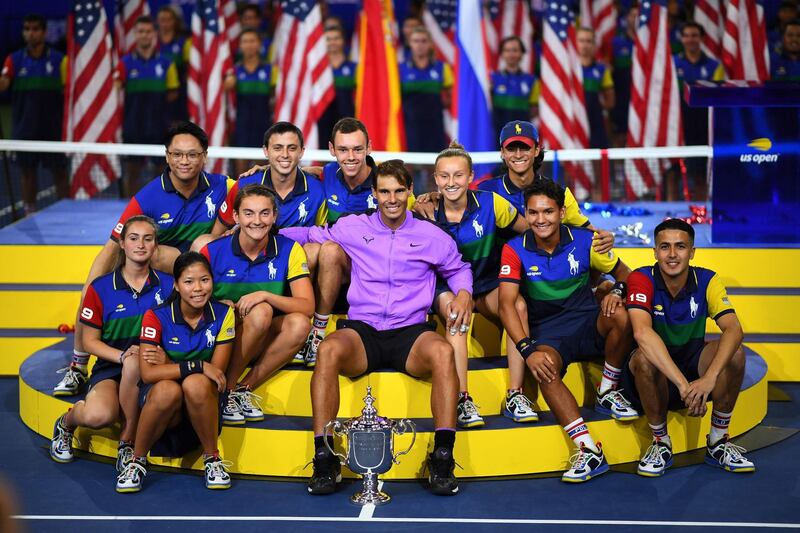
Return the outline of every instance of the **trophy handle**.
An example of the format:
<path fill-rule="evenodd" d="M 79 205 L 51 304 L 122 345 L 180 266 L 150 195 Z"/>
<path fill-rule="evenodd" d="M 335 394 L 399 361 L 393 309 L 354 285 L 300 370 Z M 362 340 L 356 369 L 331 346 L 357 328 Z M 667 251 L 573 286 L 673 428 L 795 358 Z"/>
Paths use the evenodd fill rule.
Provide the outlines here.
<path fill-rule="evenodd" d="M 407 433 L 410 429 L 412 432 L 412 440 L 407 449 L 394 455 L 392 458 L 393 464 L 399 464 L 398 458 L 409 453 L 415 442 L 416 436 L 416 431 L 415 424 L 409 419 L 403 419 L 396 422 L 392 428 L 395 434 L 400 435 Z"/>
<path fill-rule="evenodd" d="M 346 434 L 343 424 L 336 420 L 331 420 L 324 426 L 323 433 L 323 440 L 325 445 L 333 455 L 337 457 L 342 465 L 345 465 L 346 461 L 346 456 L 335 452 L 328 442 L 329 433 L 332 436 L 342 436 Z"/>

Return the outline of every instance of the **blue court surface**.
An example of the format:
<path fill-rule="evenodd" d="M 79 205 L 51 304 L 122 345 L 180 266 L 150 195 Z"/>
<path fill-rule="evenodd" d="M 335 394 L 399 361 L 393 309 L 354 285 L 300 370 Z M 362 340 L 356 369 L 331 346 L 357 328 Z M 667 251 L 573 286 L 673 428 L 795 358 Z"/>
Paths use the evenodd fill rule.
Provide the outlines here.
<path fill-rule="evenodd" d="M 218 531 L 223 527 L 244 531 L 266 530 L 419 531 L 492 531 L 507 527 L 556 530 L 658 531 L 707 529 L 744 530 L 767 528 L 799 528 L 800 486 L 795 458 L 800 454 L 800 384 L 773 385 L 768 414 L 762 425 L 739 439 L 739 444 L 754 450 L 749 455 L 759 469 L 753 474 L 732 474 L 703 464 L 701 451 L 676 456 L 676 465 L 661 479 L 642 478 L 633 474 L 634 464 L 613 467 L 611 472 L 588 483 L 576 486 L 564 484 L 557 477 L 462 481 L 460 494 L 449 498 L 433 496 L 418 482 L 389 482 L 383 488 L 394 497 L 388 505 L 376 508 L 352 506 L 347 499 L 358 487 L 349 481 L 333 496 L 309 497 L 302 482 L 235 478 L 233 489 L 216 493 L 205 489 L 200 475 L 150 470 L 142 493 L 122 496 L 114 491 L 114 465 L 83 455 L 67 466 L 53 462 L 48 455 L 48 441 L 27 429 L 19 419 L 17 378 L 1 378 L 0 383 L 0 422 L 5 431 L 0 443 L 0 471 L 18 499 L 18 518 L 29 531 Z"/>

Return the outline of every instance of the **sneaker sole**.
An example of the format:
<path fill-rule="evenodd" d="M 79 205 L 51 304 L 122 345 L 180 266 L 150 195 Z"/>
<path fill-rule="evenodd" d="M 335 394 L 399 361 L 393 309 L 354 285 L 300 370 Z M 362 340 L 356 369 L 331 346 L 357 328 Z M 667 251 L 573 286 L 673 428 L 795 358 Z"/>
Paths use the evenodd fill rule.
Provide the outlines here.
<path fill-rule="evenodd" d="M 334 485 L 330 490 L 312 490 L 312 488 L 307 485 L 307 490 L 309 494 L 314 495 L 326 495 L 334 493 L 336 490 L 336 485 L 342 481 L 342 477 L 341 473 L 338 473 Z"/>
<path fill-rule="evenodd" d="M 234 421 L 226 420 L 223 418 L 222 424 L 228 426 L 241 426 L 245 424 L 246 420 L 247 419 Z"/>
<path fill-rule="evenodd" d="M 58 463 L 62 464 L 66 464 L 72 462 L 74 459 L 74 457 L 67 459 L 63 459 L 58 457 L 52 453 L 50 453 L 50 455 L 51 459 Z"/>
<path fill-rule="evenodd" d="M 607 462 L 595 469 L 588 474 L 582 477 L 575 478 L 567 477 L 562 476 L 562 482 L 573 483 L 582 483 L 590 480 L 609 471 L 609 466 Z"/>
<path fill-rule="evenodd" d="M 671 467 L 673 463 L 671 458 L 670 460 L 661 471 L 657 473 L 655 472 L 650 472 L 642 470 L 637 467 L 637 474 L 641 476 L 646 477 L 655 478 L 663 476 L 666 472 L 667 469 Z"/>
<path fill-rule="evenodd" d="M 74 396 L 82 393 L 83 392 L 79 390 L 74 392 L 61 390 L 55 391 L 57 390 L 53 390 L 53 396 L 59 397 L 68 396 Z"/>
<path fill-rule="evenodd" d="M 116 490 L 117 493 L 135 493 L 141 491 L 141 487 L 123 488 L 117 487 Z"/>
<path fill-rule="evenodd" d="M 705 458 L 705 463 L 732 473 L 750 473 L 755 472 L 756 469 L 755 466 L 749 467 L 734 467 L 726 466 L 721 464 L 715 459 L 707 455 Z"/>
<path fill-rule="evenodd" d="M 595 405 L 595 411 L 599 413 L 610 417 L 616 420 L 625 421 L 630 421 L 638 419 L 640 416 L 639 414 L 633 415 L 620 415 L 616 413 L 611 410 L 606 408 L 599 405 Z"/>
<path fill-rule="evenodd" d="M 316 366 L 316 362 L 310 362 L 312 363 L 306 362 L 304 364 L 306 368 L 313 368 Z"/>
<path fill-rule="evenodd" d="M 249 417 L 245 417 L 245 422 L 260 422 L 264 420 L 266 416 L 262 415 L 261 416 Z"/>
<path fill-rule="evenodd" d="M 231 483 L 223 484 L 210 484 L 206 483 L 206 488 L 210 490 L 225 490 L 231 488 Z"/>
<path fill-rule="evenodd" d="M 503 416 L 515 422 L 519 423 L 523 423 L 538 422 L 539 420 L 539 415 L 523 416 L 516 416 L 512 414 L 507 411 L 503 411 Z"/>
<path fill-rule="evenodd" d="M 482 427 L 486 424 L 484 420 L 477 420 L 479 421 L 475 421 L 467 423 L 457 422 L 458 427 L 465 429 L 475 428 Z"/>
<path fill-rule="evenodd" d="M 459 488 L 457 485 L 453 490 L 448 490 L 436 489 L 430 486 L 430 477 L 429 480 L 429 484 L 430 492 L 435 495 L 442 496 L 451 496 L 455 495 L 459 492 Z"/>

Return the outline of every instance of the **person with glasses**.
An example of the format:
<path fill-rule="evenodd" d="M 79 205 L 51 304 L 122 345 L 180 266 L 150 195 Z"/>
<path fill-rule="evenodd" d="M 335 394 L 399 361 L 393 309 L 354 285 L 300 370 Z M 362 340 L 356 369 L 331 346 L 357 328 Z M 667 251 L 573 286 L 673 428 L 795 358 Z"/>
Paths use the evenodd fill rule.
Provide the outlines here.
<path fill-rule="evenodd" d="M 113 230 L 109 239 L 94 260 L 81 295 L 82 302 L 88 286 L 94 279 L 113 270 L 122 228 L 128 219 L 136 215 L 147 215 L 157 222 L 159 246 L 153 257 L 152 263 L 154 268 L 167 272 L 171 271 L 175 260 L 181 252 L 187 251 L 195 239 L 210 232 L 217 217 L 218 212 L 233 184 L 225 175 L 206 173 L 203 169 L 207 158 L 208 136 L 196 123 L 182 122 L 168 130 L 165 140 L 167 167 L 162 174 L 146 185 L 131 199 Z M 88 357 L 81 341 L 83 326 L 77 318 L 72 361 L 63 378 L 55 387 L 53 393 L 57 396 L 67 396 L 79 393 L 86 382 Z"/>

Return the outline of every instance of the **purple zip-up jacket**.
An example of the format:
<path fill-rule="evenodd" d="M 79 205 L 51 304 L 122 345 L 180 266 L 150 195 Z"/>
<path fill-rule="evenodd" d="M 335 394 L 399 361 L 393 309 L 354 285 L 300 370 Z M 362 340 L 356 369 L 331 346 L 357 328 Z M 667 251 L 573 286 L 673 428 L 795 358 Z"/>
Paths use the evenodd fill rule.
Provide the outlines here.
<path fill-rule="evenodd" d="M 347 297 L 350 308 L 348 314 L 349 319 L 362 321 L 379 330 L 392 329 L 425 322 L 433 300 L 437 273 L 446 280 L 451 291 L 456 294 L 462 289 L 472 294 L 472 274 L 469 264 L 463 261 L 454 238 L 430 221 L 415 218 L 411 212 L 407 212 L 405 222 L 394 231 L 383 223 L 379 211 L 372 214 L 354 214 L 342 216 L 330 227 L 305 227 L 283 228 L 280 233 L 303 244 L 307 242 L 321 243 L 331 240 L 339 244 L 351 259 L 351 282 Z"/>

